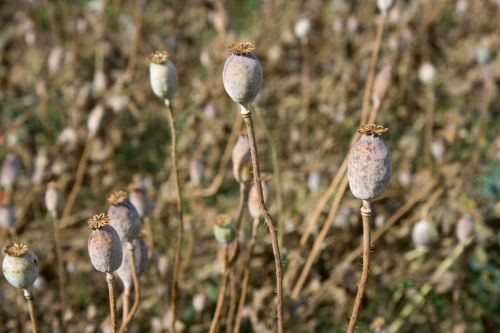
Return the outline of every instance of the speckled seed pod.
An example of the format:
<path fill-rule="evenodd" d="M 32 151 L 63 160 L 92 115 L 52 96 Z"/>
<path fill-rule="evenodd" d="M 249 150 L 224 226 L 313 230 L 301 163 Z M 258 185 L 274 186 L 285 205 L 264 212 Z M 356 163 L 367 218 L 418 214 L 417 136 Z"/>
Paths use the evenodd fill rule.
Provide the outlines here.
<path fill-rule="evenodd" d="M 250 43 L 245 42 L 231 45 L 228 49 L 232 54 L 225 61 L 223 72 L 223 81 L 224 87 L 228 95 L 237 103 L 241 105 L 246 106 L 254 100 L 261 88 L 263 77 L 263 72 L 261 64 L 258 58 L 252 53 L 255 49 L 254 45 Z"/>
<path fill-rule="evenodd" d="M 150 81 L 153 92 L 159 97 L 169 101 L 173 98 L 178 86 L 178 80 L 176 68 L 170 59 L 167 51 L 158 51 L 150 55 L 149 59 L 150 61 Z"/>
<path fill-rule="evenodd" d="M 427 247 L 431 246 L 434 242 L 436 238 L 436 232 L 433 226 L 425 218 L 416 223 L 413 228 L 412 233 L 412 241 L 416 247 Z"/>
<path fill-rule="evenodd" d="M 308 40 L 307 39 L 311 30 L 311 21 L 307 18 L 300 18 L 295 24 L 294 29 L 294 33 L 296 37 L 302 41 Z"/>
<path fill-rule="evenodd" d="M 8 282 L 14 287 L 22 289 L 26 289 L 32 286 L 38 275 L 38 257 L 31 251 L 30 251 L 25 243 L 13 243 L 4 250 L 5 255 L 2 266 L 3 273 Z"/>
<path fill-rule="evenodd" d="M 117 232 L 122 242 L 129 242 L 139 237 L 141 226 L 140 216 L 134 206 L 128 199 L 127 193 L 123 191 L 116 191 L 108 197 L 109 208 L 108 212 L 110 220 L 109 223 Z"/>
<path fill-rule="evenodd" d="M 7 189 L 12 189 L 17 181 L 20 173 L 21 163 L 19 156 L 13 153 L 8 153 L 3 161 L 1 173 L 0 182 L 3 187 Z"/>
<path fill-rule="evenodd" d="M 251 171 L 251 155 L 248 137 L 241 134 L 238 138 L 232 151 L 232 157 L 233 175 L 237 182 L 241 183 L 245 183 L 249 182 L 252 178 Z"/>
<path fill-rule="evenodd" d="M 258 201 L 257 187 L 253 184 L 249 192 L 248 203 L 248 208 L 251 216 L 255 219 L 260 218 L 261 215 L 259 206 Z M 267 206 L 269 203 L 270 195 L 270 191 L 267 182 L 262 180 L 261 182 L 263 194 L 264 202 Z"/>
<path fill-rule="evenodd" d="M 213 230 L 215 238 L 216 238 L 217 242 L 223 245 L 227 245 L 231 243 L 235 236 L 235 227 L 229 215 L 219 215 L 216 219 Z"/>
<path fill-rule="evenodd" d="M 116 272 L 118 276 L 122 282 L 125 288 L 130 288 L 133 282 L 133 274 L 132 272 L 130 258 L 128 254 L 128 243 L 123 243 L 122 246 L 123 257 L 121 265 Z M 141 238 L 137 238 L 131 242 L 134 247 L 134 254 L 137 273 L 139 277 L 146 271 L 147 267 L 147 255 L 148 249 L 145 243 Z"/>
<path fill-rule="evenodd" d="M 473 216 L 467 214 L 467 215 L 462 216 L 459 220 L 456 227 L 456 235 L 460 243 L 465 243 L 468 239 L 469 237 L 473 236 L 475 228 L 474 223 L 475 222 Z"/>
<path fill-rule="evenodd" d="M 122 248 L 119 236 L 115 229 L 109 225 L 109 216 L 104 213 L 91 217 L 88 221 L 89 228 L 92 232 L 88 240 L 88 250 L 91 261 L 95 269 L 104 273 L 111 273 L 117 270 L 121 264 L 123 256 Z"/>
<path fill-rule="evenodd" d="M 48 212 L 53 216 L 57 216 L 58 210 L 60 209 L 62 201 L 62 194 L 59 185 L 55 182 L 50 182 L 47 187 L 47 189 L 45 193 L 45 204 Z"/>
<path fill-rule="evenodd" d="M 436 70 L 434 66 L 430 63 L 429 62 L 425 62 L 419 67 L 418 74 L 419 80 L 424 84 L 429 85 L 433 83 L 436 77 Z"/>
<path fill-rule="evenodd" d="M 386 128 L 372 124 L 368 124 L 357 129 L 361 135 L 360 140 L 353 146 L 349 155 L 348 164 L 348 178 L 351 191 L 356 198 L 363 200 L 372 200 L 382 194 L 386 189 L 389 183 L 391 176 L 391 154 L 386 144 L 381 135 L 388 130 Z"/>
<path fill-rule="evenodd" d="M 14 208 L 10 205 L 6 204 L 1 204 L 0 207 L 0 228 L 10 229 L 14 227 L 15 223 L 15 212 Z"/>
<path fill-rule="evenodd" d="M 89 132 L 92 136 L 96 135 L 99 130 L 102 129 L 105 123 L 106 119 L 108 115 L 108 110 L 103 106 L 99 104 L 92 109 L 90 113 L 87 121 L 87 125 Z"/>
<path fill-rule="evenodd" d="M 137 184 L 132 183 L 128 187 L 129 193 L 128 191 L 129 200 L 135 208 L 138 214 L 141 219 L 149 214 L 150 208 L 150 204 L 148 196 L 147 198 L 146 190 Z"/>

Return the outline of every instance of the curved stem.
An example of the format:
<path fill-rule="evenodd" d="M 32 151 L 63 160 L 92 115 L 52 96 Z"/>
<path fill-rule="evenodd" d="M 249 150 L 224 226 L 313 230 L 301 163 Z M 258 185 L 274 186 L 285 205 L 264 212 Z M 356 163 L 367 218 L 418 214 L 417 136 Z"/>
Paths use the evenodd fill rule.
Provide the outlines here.
<path fill-rule="evenodd" d="M 372 91 L 376 70 L 378 55 L 380 50 L 383 33 L 387 16 L 387 14 L 381 13 L 381 19 L 377 27 L 377 29 L 374 48 L 373 48 L 370 61 L 368 78 L 366 83 L 363 97 L 363 101 L 361 113 L 361 124 L 365 123 L 368 116 L 370 98 Z"/>
<path fill-rule="evenodd" d="M 108 287 L 109 296 L 110 310 L 110 316 L 112 332 L 115 333 L 117 330 L 117 319 L 116 300 L 114 286 L 114 275 L 111 273 L 106 273 L 106 280 Z"/>
<path fill-rule="evenodd" d="M 134 302 L 131 309 L 127 314 L 122 324 L 119 332 L 121 333 L 126 332 L 128 325 L 137 311 L 139 305 L 140 299 L 140 285 L 137 270 L 135 257 L 134 252 L 134 247 L 132 243 L 128 242 L 127 245 L 127 250 L 130 262 L 132 273 L 134 288 Z M 124 300 L 124 306 L 125 304 L 125 298 Z"/>
<path fill-rule="evenodd" d="M 37 322 L 34 307 L 33 296 L 31 291 L 27 289 L 23 289 L 25 299 L 27 300 L 30 318 L 32 323 L 32 331 L 33 333 L 37 333 L 39 332 L 39 328 Z"/>
<path fill-rule="evenodd" d="M 172 333 L 176 333 L 175 325 L 177 314 L 177 298 L 179 274 L 182 261 L 182 248 L 184 229 L 182 209 L 182 197 L 177 164 L 177 155 L 176 150 L 177 136 L 174 117 L 172 109 L 168 100 L 166 100 L 165 104 L 167 108 L 167 116 L 171 133 L 171 147 L 172 169 L 176 191 L 177 207 L 177 211 L 179 222 L 175 258 L 174 270 L 172 282 L 171 299 L 172 312 L 173 316 L 171 327 Z"/>
<path fill-rule="evenodd" d="M 363 200 L 363 204 L 360 211 L 362 216 L 363 224 L 363 252 L 362 256 L 363 260 L 362 271 L 354 304 L 351 316 L 346 333 L 352 333 L 354 330 L 358 313 L 360 308 L 363 297 L 366 284 L 368 278 L 369 268 L 370 239 L 370 221 L 372 213 L 370 201 Z"/>
<path fill-rule="evenodd" d="M 227 285 L 227 282 L 230 270 L 229 261 L 229 248 L 227 245 L 224 251 L 224 270 L 221 277 L 221 286 L 220 284 L 218 295 L 216 307 L 210 327 L 209 333 L 216 333 L 218 330 L 219 323 L 224 303 L 225 294 Z"/>
<path fill-rule="evenodd" d="M 122 297 L 122 319 L 123 323 L 125 322 L 127 317 L 130 310 L 130 296 L 131 290 L 130 286 L 126 286 L 124 289 Z"/>
<path fill-rule="evenodd" d="M 225 329 L 226 333 L 230 333 L 232 328 L 232 324 L 233 322 L 236 309 L 237 293 L 237 283 L 235 273 L 234 271 L 230 271 L 229 278 L 229 307 L 226 320 L 226 324 Z"/>
<path fill-rule="evenodd" d="M 250 110 L 241 105 L 241 111 L 246 127 L 248 134 L 251 152 L 254 182 L 257 189 L 258 201 L 261 213 L 268 227 L 271 238 L 273 253 L 275 261 L 276 279 L 276 285 L 277 297 L 276 301 L 277 305 L 277 317 L 278 333 L 283 333 L 283 295 L 282 284 L 281 261 L 279 245 L 274 223 L 265 205 L 263 196 L 258 157 L 257 152 L 257 148 L 255 140 L 255 136 L 251 114 Z"/>
<path fill-rule="evenodd" d="M 93 145 L 95 140 L 95 136 L 91 136 L 87 141 L 82 154 L 77 168 L 75 181 L 72 187 L 69 195 L 63 210 L 62 217 L 63 221 L 70 215 L 76 201 L 79 192 L 83 182 L 84 177 L 88 159 Z"/>
<path fill-rule="evenodd" d="M 60 229 L 58 221 L 56 214 L 51 214 L 52 218 L 52 222 L 54 231 L 54 240 L 56 249 L 58 281 L 59 292 L 60 302 L 60 323 L 64 331 L 64 326 L 63 313 L 65 308 L 66 302 L 65 289 L 66 281 L 64 265 L 62 254 L 62 250 L 60 234 Z"/>
<path fill-rule="evenodd" d="M 252 226 L 251 238 L 250 240 L 249 253 L 247 261 L 244 267 L 241 290 L 240 294 L 237 314 L 234 328 L 233 333 L 238 333 L 240 329 L 241 325 L 241 318 L 244 306 L 245 306 L 247 292 L 250 274 L 251 261 L 252 261 L 254 249 L 256 242 L 257 226 L 258 228 L 259 219 L 254 219 Z"/>

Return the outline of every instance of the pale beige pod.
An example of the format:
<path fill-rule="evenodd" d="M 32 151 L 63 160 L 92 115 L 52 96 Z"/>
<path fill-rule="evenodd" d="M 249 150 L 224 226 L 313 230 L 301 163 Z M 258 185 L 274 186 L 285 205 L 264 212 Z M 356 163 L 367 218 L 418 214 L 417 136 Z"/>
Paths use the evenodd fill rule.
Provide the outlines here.
<path fill-rule="evenodd" d="M 252 178 L 251 169 L 251 155 L 249 142 L 248 137 L 244 135 L 240 135 L 237 140 L 233 148 L 232 153 L 232 157 L 233 175 L 237 182 L 241 183 L 245 183 L 249 182 Z"/>
<path fill-rule="evenodd" d="M 422 219 L 413 226 L 412 233 L 412 238 L 413 242 L 416 247 L 425 247 L 423 248 L 430 247 L 434 243 L 437 237 L 437 233 L 435 229 L 432 225 L 427 219 Z"/>
<path fill-rule="evenodd" d="M 45 205 L 47 209 L 48 212 L 53 216 L 57 216 L 58 212 L 61 207 L 62 199 L 62 194 L 59 185 L 55 182 L 49 182 L 45 194 Z"/>
<path fill-rule="evenodd" d="M 88 240 L 88 250 L 91 261 L 95 269 L 104 273 L 111 273 L 117 270 L 121 264 L 123 256 L 122 248 L 119 236 L 115 229 L 109 225 L 109 216 L 104 213 L 94 216 L 88 220 L 88 225 L 92 232 Z"/>
<path fill-rule="evenodd" d="M 468 239 L 474 235 L 475 228 L 475 224 L 474 217 L 468 214 L 466 214 L 461 217 L 458 222 L 456 228 L 456 235 L 460 243 L 465 243 Z"/>
<path fill-rule="evenodd" d="M 131 183 L 128 187 L 129 192 L 128 193 L 129 200 L 135 208 L 140 218 L 142 218 L 148 215 L 151 209 L 151 204 L 146 192 L 146 189 L 139 184 L 135 183 Z"/>
<path fill-rule="evenodd" d="M 257 187 L 253 183 L 249 192 L 248 203 L 248 207 L 250 214 L 252 218 L 257 219 L 261 217 L 259 203 L 258 205 L 258 200 Z M 266 176 L 261 176 L 261 182 L 264 201 L 265 204 L 268 205 L 270 200 L 270 190 L 267 181 L 263 179 Z"/>
<path fill-rule="evenodd" d="M 138 213 L 135 207 L 128 199 L 127 193 L 123 191 L 114 191 L 108 198 L 108 202 L 110 205 L 108 211 L 109 219 L 109 223 L 117 232 L 122 242 L 129 242 L 139 237 L 141 226 L 141 221 Z"/>
<path fill-rule="evenodd" d="M 2 266 L 3 274 L 8 282 L 13 286 L 20 289 L 27 289 L 33 285 L 38 275 L 39 268 L 38 267 L 38 258 L 33 252 L 29 250 L 26 243 L 13 243 L 6 247 L 4 251 L 5 255 Z"/>
<path fill-rule="evenodd" d="M 8 153 L 3 161 L 0 178 L 0 182 L 1 186 L 7 189 L 12 189 L 17 181 L 20 174 L 21 166 L 21 161 L 18 155 L 12 153 Z"/>
<path fill-rule="evenodd" d="M 387 92 L 391 82 L 392 74 L 392 67 L 389 65 L 385 65 L 377 74 L 375 78 L 373 86 L 372 99 L 374 105 L 379 106 L 381 102 L 384 98 Z"/>
<path fill-rule="evenodd" d="M 133 251 L 135 260 L 136 271 L 138 276 L 141 276 L 146 270 L 148 265 L 147 260 L 148 260 L 147 256 L 148 250 L 146 243 L 144 242 L 142 238 L 137 238 L 131 242 L 134 249 Z M 118 276 L 122 282 L 125 288 L 131 288 L 133 281 L 133 274 L 131 266 L 130 258 L 128 254 L 129 243 L 123 243 L 122 246 L 123 257 L 122 262 L 120 266 L 116 272 Z"/>
<path fill-rule="evenodd" d="M 166 51 L 157 51 L 149 56 L 150 64 L 149 68 L 150 74 L 150 81 L 153 92 L 159 97 L 165 100 L 171 101 L 178 87 L 178 78 L 176 68 L 175 66 L 169 58 L 169 53 Z"/>

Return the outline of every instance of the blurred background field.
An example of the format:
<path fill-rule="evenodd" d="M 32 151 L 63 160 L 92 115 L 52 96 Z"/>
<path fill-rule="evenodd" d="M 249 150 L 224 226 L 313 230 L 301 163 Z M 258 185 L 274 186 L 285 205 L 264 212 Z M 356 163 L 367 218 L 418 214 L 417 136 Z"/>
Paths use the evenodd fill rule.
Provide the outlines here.
<path fill-rule="evenodd" d="M 179 165 L 185 201 L 184 265 L 179 294 L 179 332 L 208 332 L 220 280 L 221 252 L 211 232 L 217 214 L 236 215 L 239 193 L 228 154 L 243 128 L 237 105 L 225 94 L 221 77 L 229 43 L 252 40 L 264 70 L 263 88 L 255 103 L 255 122 L 261 167 L 269 175 L 272 192 L 271 214 L 277 222 L 284 267 L 286 332 L 343 332 L 349 317 L 361 269 L 361 233 L 360 204 L 347 189 L 344 195 L 331 186 L 359 124 L 372 52 L 382 20 L 375 1 L 320 0 L 144 1 L 111 0 L 33 1 L 3 1 L 0 5 L 0 157 L 2 165 L 2 205 L 15 208 L 15 226 L 9 230 L 0 222 L 2 249 L 10 238 L 27 241 L 40 260 L 40 275 L 33 290 L 42 332 L 60 332 L 56 254 L 51 220 L 43 201 L 48 182 L 58 181 L 66 200 L 75 180 L 77 167 L 86 146 L 90 146 L 82 185 L 70 215 L 60 221 L 67 299 L 62 315 L 67 332 L 106 332 L 107 292 L 104 277 L 93 269 L 87 253 L 87 218 L 107 210 L 106 196 L 133 183 L 143 185 L 151 202 L 151 229 L 144 232 L 155 241 L 148 271 L 140 278 L 144 296 L 128 332 L 168 332 L 170 316 L 167 311 L 177 223 L 170 160 L 170 137 L 164 104 L 150 91 L 148 55 L 159 49 L 168 49 L 179 76 L 179 88 L 172 104 L 177 121 Z M 375 122 L 390 128 L 385 137 L 391 150 L 393 174 L 388 191 L 374 203 L 373 241 L 370 276 L 356 332 L 500 332 L 500 100 L 497 93 L 500 76 L 500 2 L 496 0 L 396 0 L 383 22 L 383 32 L 375 73 L 383 73 L 386 92 L 370 100 L 369 109 L 379 111 Z M 260 225 L 241 332 L 274 332 L 274 264 L 267 228 Z M 30 332 L 25 305 L 16 301 L 16 291 L 2 278 L 0 284 L 0 332 Z M 236 289 L 245 262 L 251 217 L 245 214 L 241 239 L 242 249 L 232 280 Z M 430 242 L 415 245 L 414 226 L 424 219 L 431 225 Z M 472 240 L 460 243 L 455 232 L 460 219 L 474 221 Z M 8 164 L 20 165 L 11 198 L 7 198 Z M 104 115 L 91 146 L 88 125 L 93 115 Z M 305 263 L 315 245 L 318 249 L 309 271 Z M 221 332 L 227 330 L 227 307 L 223 310 Z M 329 200 L 312 219 L 323 197 Z M 324 229 L 326 239 L 314 245 Z M 332 228 L 321 229 L 331 220 Z"/>

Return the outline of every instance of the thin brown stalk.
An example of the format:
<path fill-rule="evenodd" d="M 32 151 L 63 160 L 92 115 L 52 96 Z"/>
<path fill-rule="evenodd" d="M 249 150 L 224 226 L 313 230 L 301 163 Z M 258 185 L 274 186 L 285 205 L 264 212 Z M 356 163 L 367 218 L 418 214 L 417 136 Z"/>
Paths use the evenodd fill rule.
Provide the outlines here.
<path fill-rule="evenodd" d="M 273 253 L 275 261 L 276 279 L 276 286 L 277 296 L 276 300 L 277 306 L 277 319 L 278 333 L 283 333 L 283 295 L 282 284 L 281 259 L 279 245 L 274 223 L 265 205 L 260 177 L 260 170 L 257 152 L 257 146 L 255 140 L 254 128 L 250 110 L 242 107 L 242 115 L 247 129 L 251 153 L 254 181 L 257 190 L 258 200 L 261 215 L 263 216 L 268 227 L 271 238 Z"/>
<path fill-rule="evenodd" d="M 68 198 L 64 207 L 61 219 L 63 222 L 70 215 L 76 201 L 77 197 L 82 185 L 89 156 L 93 145 L 95 141 L 95 136 L 91 136 L 87 141 L 82 154 L 80 158 L 79 163 L 77 169 L 75 181 L 68 196 Z"/>
<path fill-rule="evenodd" d="M 27 289 L 24 289 L 23 292 L 24 292 L 24 296 L 28 304 L 29 313 L 32 325 L 32 331 L 33 333 L 37 333 L 39 332 L 39 328 L 37 323 L 35 311 L 34 307 L 33 296 L 31 291 Z"/>
<path fill-rule="evenodd" d="M 369 68 L 369 72 L 364 91 L 362 107 L 361 114 L 361 124 L 365 124 L 367 119 L 369 110 L 370 98 L 372 91 L 374 80 L 376 72 L 376 67 L 377 63 L 383 35 L 385 25 L 387 16 L 386 14 L 382 13 L 380 19 L 377 29 L 374 47 L 372 51 Z"/>
<path fill-rule="evenodd" d="M 248 257 L 244 267 L 244 269 L 241 288 L 238 307 L 233 333 L 237 333 L 240 331 L 242 316 L 243 309 L 245 305 L 248 286 L 250 274 L 251 261 L 252 261 L 254 249 L 256 242 L 257 228 L 259 223 L 259 219 L 254 219 L 252 226 L 251 236 L 250 241 Z"/>
<path fill-rule="evenodd" d="M 167 99 L 165 102 L 167 109 L 167 116 L 171 134 L 171 149 L 172 169 L 176 191 L 177 207 L 177 212 L 179 223 L 176 248 L 174 268 L 171 293 L 171 307 L 173 316 L 171 326 L 171 331 L 175 333 L 176 331 L 175 325 L 177 317 L 177 298 L 179 274 L 182 263 L 182 247 L 184 231 L 184 226 L 182 208 L 182 198 L 181 189 L 179 181 L 179 174 L 177 164 L 177 154 L 176 150 L 177 142 L 177 133 L 176 131 L 174 115 L 169 101 Z"/>
<path fill-rule="evenodd" d="M 136 62 L 138 50 L 139 43 L 141 35 L 142 23 L 142 16 L 143 12 L 141 6 L 142 0 L 135 0 L 135 5 L 134 9 L 135 15 L 135 30 L 130 53 L 126 70 L 125 78 L 130 82 L 133 78 Z"/>
<path fill-rule="evenodd" d="M 225 149 L 218 167 L 217 173 L 211 183 L 207 188 L 199 189 L 194 190 L 193 192 L 189 194 L 190 198 L 192 196 L 207 197 L 214 195 L 219 189 L 222 184 L 227 168 L 231 155 L 232 149 L 238 137 L 239 132 L 241 125 L 241 117 L 237 117 L 234 122 L 232 130 Z"/>
<path fill-rule="evenodd" d="M 66 279 L 64 265 L 61 242 L 60 233 L 59 222 L 56 215 L 51 214 L 52 218 L 52 222 L 54 231 L 54 240 L 56 249 L 56 253 L 58 280 L 59 293 L 60 303 L 60 313 L 61 317 L 60 320 L 62 328 L 64 329 L 64 325 L 63 314 L 65 308 L 66 302 L 65 288 L 66 284 Z"/>
<path fill-rule="evenodd" d="M 428 105 L 426 105 L 426 119 L 425 117 L 426 123 L 425 129 L 424 152 L 424 159 L 428 167 L 430 167 L 432 163 L 431 148 L 433 137 L 433 133 L 435 105 L 435 92 L 433 87 L 426 87 L 428 91 L 427 90 L 428 100 Z"/>
<path fill-rule="evenodd" d="M 119 332 L 121 333 L 126 332 L 128 325 L 137 311 L 139 305 L 140 299 L 140 286 L 138 274 L 136 267 L 136 262 L 134 252 L 134 247 L 131 243 L 127 243 L 127 254 L 129 257 L 133 280 L 134 288 L 134 302 L 131 309 L 127 314 L 125 320 L 123 321 Z M 125 307 L 125 298 L 124 300 L 124 309 Z"/>
<path fill-rule="evenodd" d="M 109 296 L 110 310 L 110 317 L 112 332 L 115 333 L 117 330 L 117 320 L 116 299 L 115 295 L 114 282 L 115 278 L 113 274 L 114 273 L 106 273 L 106 280 L 108 287 Z"/>
<path fill-rule="evenodd" d="M 122 322 L 126 322 L 125 321 L 130 310 L 130 302 L 131 288 L 128 286 L 127 285 L 124 289 L 122 297 Z"/>
<path fill-rule="evenodd" d="M 229 261 L 229 248 L 227 245 L 224 250 L 224 265 L 223 272 L 221 276 L 221 283 L 219 289 L 216 307 L 211 323 L 209 333 L 214 333 L 218 332 L 218 328 L 224 302 L 228 278 L 230 270 Z"/>
<path fill-rule="evenodd" d="M 328 233 L 330 228 L 333 223 L 333 217 L 338 209 L 340 202 L 347 187 L 348 182 L 346 174 L 343 175 L 342 181 L 335 196 L 330 213 L 323 227 L 320 232 L 316 238 L 312 249 L 307 258 L 298 280 L 293 289 L 291 295 L 292 299 L 297 299 L 302 288 L 312 267 L 312 266 L 321 250 L 322 244 Z"/>
<path fill-rule="evenodd" d="M 307 40 L 301 40 L 302 67 L 302 107 L 301 118 L 302 122 L 301 137 L 301 147 L 302 151 L 306 151 L 307 147 L 308 137 L 308 117 L 311 97 L 310 96 L 310 49 Z"/>
<path fill-rule="evenodd" d="M 229 308 L 227 313 L 226 324 L 225 329 L 226 333 L 230 333 L 231 331 L 235 313 L 236 309 L 237 293 L 237 283 L 235 274 L 236 274 L 234 270 L 231 270 L 229 274 Z"/>
<path fill-rule="evenodd" d="M 363 199 L 363 203 L 360 211 L 361 211 L 363 226 L 363 250 L 362 259 L 363 257 L 362 271 L 354 304 L 352 312 L 348 326 L 346 332 L 351 333 L 353 332 L 356 324 L 356 321 L 363 297 L 369 272 L 369 265 L 370 243 L 370 222 L 372 213 L 371 206 L 371 202 Z"/>

